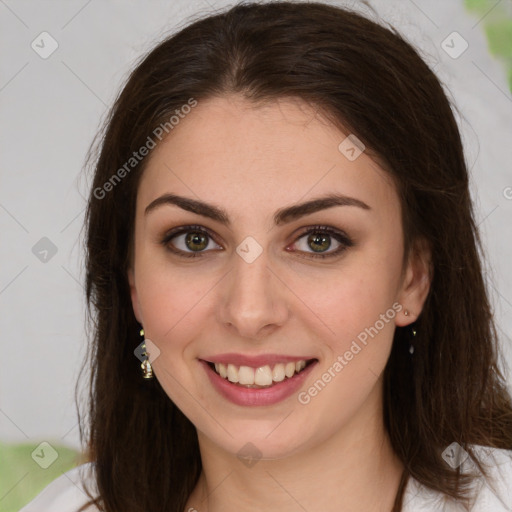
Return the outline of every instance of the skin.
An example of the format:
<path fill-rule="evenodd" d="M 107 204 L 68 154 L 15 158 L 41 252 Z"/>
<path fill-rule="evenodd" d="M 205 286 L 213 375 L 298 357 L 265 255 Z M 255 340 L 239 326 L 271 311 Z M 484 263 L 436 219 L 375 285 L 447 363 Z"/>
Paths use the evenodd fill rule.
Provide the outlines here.
<path fill-rule="evenodd" d="M 302 101 L 289 99 L 258 105 L 235 95 L 201 101 L 153 152 L 142 177 L 137 196 L 134 257 L 128 274 L 135 317 L 161 352 L 153 362 L 154 373 L 168 395 L 197 428 L 204 471 L 185 508 L 211 512 L 250 511 L 391 511 L 403 467 L 392 450 L 382 422 L 382 374 L 390 353 L 395 325 L 406 326 L 419 316 L 429 289 L 427 248 L 417 252 L 403 266 L 403 237 L 399 197 L 388 175 L 365 152 L 351 162 L 337 148 L 347 136 Z M 198 360 L 221 353 L 264 354 L 273 353 L 313 357 L 319 361 L 301 390 L 306 390 L 348 349 L 355 338 L 397 302 L 404 307 L 307 405 L 300 404 L 296 394 L 275 405 L 248 407 L 232 404 L 216 392 Z M 182 258 L 172 253 L 160 242 L 170 229 L 191 224 L 203 226 L 215 234 L 200 258 Z M 335 192 L 356 198 L 370 206 L 369 211 L 355 206 L 334 206 L 277 226 L 272 223 L 276 210 Z M 317 224 L 345 232 L 355 242 L 338 256 L 323 259 L 310 256 L 315 253 L 304 229 Z M 166 192 L 204 201 L 224 209 L 231 220 L 230 226 L 168 204 L 144 213 L 146 206 Z M 237 254 L 236 247 L 248 236 L 252 236 L 264 251 L 250 264 Z M 252 467 L 241 462 L 236 453 L 250 441 L 262 454 Z M 167 244 L 190 253 L 195 249 L 179 235 Z M 333 252 L 341 245 L 333 237 L 325 252 Z"/>

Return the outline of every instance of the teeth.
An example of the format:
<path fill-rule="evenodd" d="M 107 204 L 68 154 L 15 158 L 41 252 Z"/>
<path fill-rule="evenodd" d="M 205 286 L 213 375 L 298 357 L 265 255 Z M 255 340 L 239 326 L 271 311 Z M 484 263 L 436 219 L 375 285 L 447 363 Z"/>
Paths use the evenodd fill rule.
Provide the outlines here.
<path fill-rule="evenodd" d="M 302 370 L 305 367 L 306 363 L 303 359 L 302 361 L 300 361 L 296 362 L 295 367 L 295 371 L 298 372 Z"/>
<path fill-rule="evenodd" d="M 251 385 L 255 383 L 255 376 L 254 369 L 250 367 L 245 366 L 241 366 L 239 369 L 238 374 L 238 382 L 243 385 Z"/>
<path fill-rule="evenodd" d="M 280 382 L 284 380 L 285 378 L 285 368 L 283 364 L 276 364 L 273 369 L 272 372 L 272 380 L 275 382 Z"/>
<path fill-rule="evenodd" d="M 291 377 L 294 375 L 296 367 L 296 364 L 292 362 L 290 362 L 286 364 L 285 369 L 285 373 L 286 377 L 290 378 Z"/>
<path fill-rule="evenodd" d="M 227 369 L 227 377 L 230 382 L 237 383 L 238 381 L 238 370 L 234 365 L 230 364 L 228 364 Z"/>
<path fill-rule="evenodd" d="M 304 369 L 306 365 L 306 360 L 301 360 L 296 362 L 282 363 L 275 364 L 273 367 L 266 365 L 255 369 L 247 366 L 238 366 L 231 364 L 215 363 L 215 371 L 223 378 L 227 378 L 230 382 L 235 383 L 250 387 L 267 386 L 271 386 L 273 382 L 281 382 L 286 378 L 290 378 Z"/>
<path fill-rule="evenodd" d="M 259 368 L 255 371 L 254 382 L 255 384 L 263 386 L 268 386 L 272 384 L 272 372 L 271 367 L 267 365 Z"/>

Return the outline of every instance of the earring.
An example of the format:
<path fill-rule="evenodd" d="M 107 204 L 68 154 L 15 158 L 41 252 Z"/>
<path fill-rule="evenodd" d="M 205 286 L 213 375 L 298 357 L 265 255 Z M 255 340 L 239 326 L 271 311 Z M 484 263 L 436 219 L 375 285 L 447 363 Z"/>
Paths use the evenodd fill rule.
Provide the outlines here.
<path fill-rule="evenodd" d="M 409 353 L 412 355 L 414 353 L 415 349 L 413 344 L 411 342 L 409 349 Z M 411 333 L 414 339 L 415 336 L 416 338 L 417 331 L 413 328 L 411 328 Z"/>
<path fill-rule="evenodd" d="M 415 349 L 414 345 L 411 343 L 410 342 L 409 353 L 412 355 L 414 353 Z M 417 333 L 417 332 L 412 326 L 411 329 L 411 334 L 413 338 L 416 337 Z M 405 316 L 409 316 L 409 311 L 405 309 L 404 314 Z"/>
<path fill-rule="evenodd" d="M 153 378 L 153 372 L 151 364 L 148 358 L 148 355 L 146 351 L 146 344 L 144 343 L 141 348 L 145 351 L 141 354 L 147 358 L 141 363 L 142 373 L 144 379 L 149 379 Z M 140 331 L 140 335 L 144 338 L 144 330 L 143 327 Z"/>

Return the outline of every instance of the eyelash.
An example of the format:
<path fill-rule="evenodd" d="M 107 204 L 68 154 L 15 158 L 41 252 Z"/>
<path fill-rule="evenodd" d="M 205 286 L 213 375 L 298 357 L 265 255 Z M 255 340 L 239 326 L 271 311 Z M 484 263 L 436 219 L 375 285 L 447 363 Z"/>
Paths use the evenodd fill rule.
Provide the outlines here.
<path fill-rule="evenodd" d="M 321 258 L 321 259 L 338 256 L 348 248 L 353 246 L 354 242 L 344 233 L 322 225 L 317 225 L 308 228 L 297 237 L 294 243 L 307 235 L 320 233 L 328 235 L 332 237 L 342 245 L 334 251 L 329 253 L 305 253 L 308 255 L 301 255 L 301 257 L 310 258 Z M 180 257 L 191 258 L 203 257 L 205 251 L 191 252 L 185 252 L 179 249 L 172 248 L 168 243 L 176 236 L 193 232 L 201 233 L 206 235 L 215 242 L 215 237 L 206 229 L 197 225 L 190 225 L 176 228 L 167 233 L 161 241 L 165 248 Z"/>

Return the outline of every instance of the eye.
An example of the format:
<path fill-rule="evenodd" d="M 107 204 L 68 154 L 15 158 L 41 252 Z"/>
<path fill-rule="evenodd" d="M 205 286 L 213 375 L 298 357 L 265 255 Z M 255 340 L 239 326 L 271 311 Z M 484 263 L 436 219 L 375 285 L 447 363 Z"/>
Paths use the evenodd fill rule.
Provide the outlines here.
<path fill-rule="evenodd" d="M 167 249 L 179 256 L 186 257 L 195 257 L 202 256 L 202 253 L 212 245 L 213 238 L 207 230 L 199 226 L 186 226 L 174 229 L 167 233 L 161 242 Z M 218 244 L 213 243 L 219 249 L 223 250 Z"/>
<path fill-rule="evenodd" d="M 312 226 L 305 231 L 296 240 L 293 245 L 297 245 L 296 249 L 300 252 L 305 253 L 300 257 L 325 258 L 338 256 L 349 247 L 353 246 L 354 242 L 345 233 L 326 226 Z M 207 230 L 200 226 L 183 226 L 174 229 L 167 233 L 161 241 L 162 245 L 171 252 L 181 257 L 189 258 L 200 257 L 213 245 L 219 250 L 223 250 L 223 248 L 215 242 L 212 234 Z M 333 244 L 333 238 L 337 245 L 334 250 L 329 251 Z"/>
<path fill-rule="evenodd" d="M 307 229 L 297 240 L 294 244 L 302 252 L 308 254 L 304 257 L 322 258 L 338 256 L 349 247 L 353 247 L 354 243 L 345 233 L 326 226 L 315 226 Z M 329 251 L 333 244 L 333 238 L 337 245 L 335 250 Z"/>

